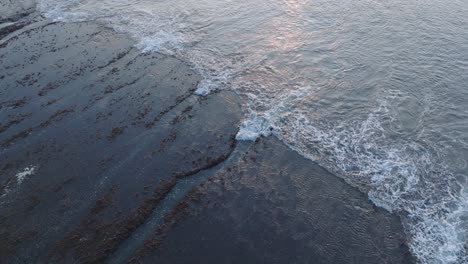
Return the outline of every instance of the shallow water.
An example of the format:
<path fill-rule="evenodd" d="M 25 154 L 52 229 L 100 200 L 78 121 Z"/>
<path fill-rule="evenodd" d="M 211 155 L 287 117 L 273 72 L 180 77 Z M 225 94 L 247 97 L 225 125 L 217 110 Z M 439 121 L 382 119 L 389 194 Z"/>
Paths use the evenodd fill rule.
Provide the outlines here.
<path fill-rule="evenodd" d="M 39 0 L 39 9 L 47 16 L 58 21 L 97 21 L 134 37 L 142 52 L 160 52 L 173 54 L 189 62 L 204 78 L 196 93 L 203 95 L 219 89 L 232 89 L 241 96 L 246 118 L 238 135 L 238 140 L 250 140 L 262 135 L 274 134 L 295 150 L 367 192 L 374 204 L 402 214 L 412 253 L 423 263 L 466 263 L 468 243 L 468 164 L 468 3 L 460 0 L 450 1 L 434 0 L 429 4 L 419 0 L 380 1 L 376 0 L 350 1 L 324 0 L 240 0 L 236 1 L 192 0 Z"/>

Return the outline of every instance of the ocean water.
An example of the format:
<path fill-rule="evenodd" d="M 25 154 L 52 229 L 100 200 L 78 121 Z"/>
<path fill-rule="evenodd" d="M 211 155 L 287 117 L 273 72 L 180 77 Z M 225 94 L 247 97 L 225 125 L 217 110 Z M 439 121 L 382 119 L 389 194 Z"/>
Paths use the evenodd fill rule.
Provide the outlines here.
<path fill-rule="evenodd" d="M 468 2 L 461 0 L 395 0 L 391 1 L 375 0 L 346 1 L 330 0 L 225 0 L 38 0 L 38 8 L 45 16 L 58 21 L 96 21 L 133 37 L 141 52 L 159 52 L 174 55 L 189 62 L 203 77 L 196 94 L 205 95 L 217 90 L 233 90 L 242 98 L 245 119 L 237 136 L 237 140 L 253 140 L 258 137 L 273 135 L 304 156 L 313 160 L 368 194 L 369 198 L 377 205 L 402 216 L 411 251 L 421 263 L 468 263 Z"/>

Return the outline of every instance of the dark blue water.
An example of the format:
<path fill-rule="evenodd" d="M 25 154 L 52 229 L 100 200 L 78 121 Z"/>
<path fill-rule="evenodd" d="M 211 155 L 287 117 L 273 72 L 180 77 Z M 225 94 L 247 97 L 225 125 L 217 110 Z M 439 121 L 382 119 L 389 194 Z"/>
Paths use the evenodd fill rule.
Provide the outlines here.
<path fill-rule="evenodd" d="M 40 10 L 47 16 L 58 21 L 97 21 L 134 37 L 141 52 L 160 52 L 173 54 L 189 62 L 204 78 L 196 93 L 203 95 L 222 88 L 236 91 L 242 99 L 246 118 L 237 140 L 252 140 L 261 135 L 274 134 L 292 148 L 365 191 L 376 205 L 403 215 L 411 250 L 422 263 L 467 263 L 468 223 L 468 71 L 468 1 L 373 0 L 353 1 L 321 0 L 240 0 L 236 1 L 194 0 L 102 0 L 39 0 Z"/>

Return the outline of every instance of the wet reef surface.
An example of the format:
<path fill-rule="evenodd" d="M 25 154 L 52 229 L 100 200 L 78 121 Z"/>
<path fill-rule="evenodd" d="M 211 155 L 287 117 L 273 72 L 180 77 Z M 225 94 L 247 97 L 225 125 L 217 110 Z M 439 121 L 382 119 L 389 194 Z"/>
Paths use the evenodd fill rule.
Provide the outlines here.
<path fill-rule="evenodd" d="M 230 92 L 221 92 L 202 97 L 193 94 L 201 78 L 186 63 L 170 56 L 156 53 L 144 53 L 134 48 L 130 38 L 94 23 L 85 22 L 62 24 L 36 18 L 32 20 L 21 19 L 0 28 L 0 235 L 0 256 L 3 263 L 294 263 L 412 263 L 399 218 L 373 206 L 366 196 L 310 161 L 304 159 L 274 138 L 263 138 L 253 142 L 237 142 L 235 138 L 242 115 L 238 97 Z"/>
<path fill-rule="evenodd" d="M 157 251 L 141 250 L 133 260 L 141 260 L 145 263 L 398 263 L 413 263 L 412 258 L 406 247 L 398 218 L 394 217 L 367 201 L 366 196 L 314 163 L 303 158 L 273 137 L 259 140 L 247 149 L 237 162 L 230 164 L 218 172 L 206 182 L 193 190 L 166 219 L 166 226 L 162 226 L 152 238 L 146 242 L 149 248 Z"/>

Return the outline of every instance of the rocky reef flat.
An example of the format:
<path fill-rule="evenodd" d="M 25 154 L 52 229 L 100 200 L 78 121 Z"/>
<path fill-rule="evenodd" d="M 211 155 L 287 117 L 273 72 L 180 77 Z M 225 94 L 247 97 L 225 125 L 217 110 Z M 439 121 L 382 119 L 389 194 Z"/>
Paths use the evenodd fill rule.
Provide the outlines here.
<path fill-rule="evenodd" d="M 261 138 L 254 142 L 241 142 L 234 140 L 243 115 L 238 97 L 232 92 L 222 91 L 202 97 L 193 94 L 201 77 L 185 62 L 171 56 L 157 53 L 143 53 L 135 47 L 132 39 L 93 22 L 59 23 L 42 18 L 26 5 L 13 10 L 4 0 L 9 12 L 2 12 L 0 34 L 0 255 L 3 263 L 413 263 L 399 218 L 372 205 L 367 196 L 311 161 L 303 158 L 273 137 Z"/>

